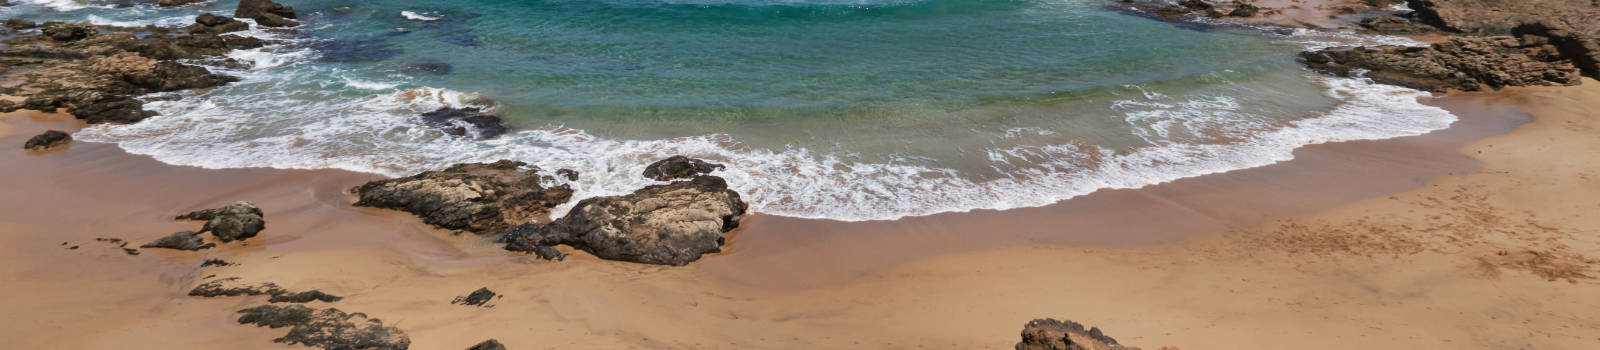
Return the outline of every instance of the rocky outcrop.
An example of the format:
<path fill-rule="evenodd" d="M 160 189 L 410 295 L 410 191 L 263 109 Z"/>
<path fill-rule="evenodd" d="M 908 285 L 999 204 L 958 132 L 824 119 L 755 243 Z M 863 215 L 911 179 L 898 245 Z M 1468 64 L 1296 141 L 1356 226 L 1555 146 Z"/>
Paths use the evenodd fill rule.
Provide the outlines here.
<path fill-rule="evenodd" d="M 212 248 L 215 244 L 206 242 L 200 237 L 200 233 L 189 231 L 181 231 L 140 246 L 140 248 L 157 248 L 194 251 Z"/>
<path fill-rule="evenodd" d="M 441 130 L 450 135 L 457 136 L 465 136 L 470 129 L 475 132 L 479 138 L 486 139 L 498 137 L 508 132 L 509 128 L 504 124 L 502 119 L 495 115 L 484 113 L 478 108 L 451 108 L 447 107 L 430 112 L 421 114 L 421 118 L 427 125 Z"/>
<path fill-rule="evenodd" d="M 1129 348 L 1118 344 L 1116 340 L 1103 334 L 1098 328 L 1085 329 L 1084 325 L 1071 321 L 1061 321 L 1053 319 L 1036 319 L 1026 324 L 1021 334 L 1021 341 L 1015 345 L 1015 350 L 1137 350 L 1137 348 Z"/>
<path fill-rule="evenodd" d="M 344 299 L 341 297 L 325 293 L 319 290 L 312 290 L 295 293 L 281 293 L 273 295 L 269 300 L 270 303 L 307 303 L 313 301 L 330 302 L 334 302 Z"/>
<path fill-rule="evenodd" d="M 94 26 L 87 24 L 65 23 L 47 23 L 41 29 L 42 34 L 52 40 L 60 42 L 71 42 L 89 38 L 98 34 L 98 30 Z"/>
<path fill-rule="evenodd" d="M 1492 0 L 1408 0 L 1407 4 L 1421 21 L 1453 32 L 1484 35 L 1511 34 L 1513 29 L 1524 24 L 1538 22 L 1556 17 L 1595 12 L 1600 6 L 1590 0 L 1520 0 L 1514 1 Z"/>
<path fill-rule="evenodd" d="M 1364 19 L 1358 23 L 1362 32 L 1374 34 L 1393 35 L 1412 35 L 1435 34 L 1441 31 L 1437 28 L 1415 20 L 1411 17 L 1407 16 L 1381 16 Z"/>
<path fill-rule="evenodd" d="M 264 230 L 264 216 L 262 211 L 252 203 L 240 201 L 221 208 L 201 210 L 193 212 L 176 217 L 177 220 L 201 220 L 206 221 L 200 233 L 211 232 L 216 238 L 225 243 L 237 240 L 243 240 L 257 236 L 260 231 Z"/>
<path fill-rule="evenodd" d="M 1245 1 L 1185 0 L 1118 0 L 1110 6 L 1137 15 L 1168 21 L 1179 21 L 1189 17 L 1221 18 L 1226 17 L 1233 17 L 1237 18 L 1252 17 L 1266 13 L 1270 11 Z"/>
<path fill-rule="evenodd" d="M 31 20 L 20 18 L 10 18 L 5 21 L 4 25 L 7 29 L 14 30 L 22 30 L 31 29 L 37 27 L 37 23 Z"/>
<path fill-rule="evenodd" d="M 233 17 L 238 18 L 248 18 L 254 20 L 259 25 L 271 27 L 290 27 L 296 26 L 300 24 L 292 19 L 298 18 L 292 7 L 287 6 L 267 0 L 240 0 Z"/>
<path fill-rule="evenodd" d="M 123 52 L 95 60 L 88 68 L 92 72 L 106 75 L 149 91 L 160 92 L 213 87 L 236 81 L 236 78 L 211 73 L 203 67 L 186 65 L 169 61 L 158 61 L 133 52 Z"/>
<path fill-rule="evenodd" d="M 335 308 L 315 309 L 300 305 L 277 306 L 273 305 L 263 305 L 239 311 L 238 323 L 275 328 L 291 327 L 288 333 L 282 337 L 274 339 L 275 342 L 293 345 L 297 344 L 328 349 L 406 350 L 410 346 L 409 337 L 401 330 L 383 325 L 381 320 L 359 313 L 346 313 Z"/>
<path fill-rule="evenodd" d="M 50 130 L 35 136 L 25 142 L 24 148 L 31 150 L 43 150 L 60 146 L 70 143 L 72 139 L 70 135 L 65 132 L 57 130 Z"/>
<path fill-rule="evenodd" d="M 196 3 L 202 3 L 208 0 L 160 0 L 156 2 L 157 6 L 164 7 L 170 7 L 186 5 Z"/>
<path fill-rule="evenodd" d="M 118 123 L 129 124 L 138 122 L 155 115 L 155 113 L 143 109 L 143 102 L 127 96 L 113 95 L 70 105 L 66 112 L 81 120 L 91 124 L 110 123 Z"/>
<path fill-rule="evenodd" d="M 249 26 L 247 23 L 223 16 L 219 16 L 207 13 L 197 16 L 194 23 L 184 29 L 191 34 L 218 34 L 248 30 Z"/>
<path fill-rule="evenodd" d="M 680 179 L 688 179 L 709 174 L 714 171 L 725 168 L 720 164 L 716 164 L 697 159 L 685 157 L 680 155 L 667 158 L 648 165 L 643 173 L 644 177 L 660 181 L 668 181 Z"/>
<path fill-rule="evenodd" d="M 1575 85 L 1580 82 L 1577 68 L 1546 40 L 1528 37 L 1522 39 L 1506 36 L 1481 38 L 1456 38 L 1426 47 L 1335 48 L 1301 53 L 1301 58 L 1311 69 L 1340 76 L 1365 76 L 1376 82 L 1434 91 L 1456 90 L 1475 91 L 1488 87 L 1548 85 Z"/>
<path fill-rule="evenodd" d="M 579 202 L 567 215 L 547 225 L 527 224 L 518 227 L 508 234 L 506 250 L 533 252 L 543 247 L 563 244 L 587 251 L 605 259 L 667 265 L 684 265 L 696 260 L 703 254 L 720 251 L 724 233 L 736 228 L 746 208 L 738 193 L 729 189 L 723 179 L 711 176 L 700 176 L 691 180 L 662 185 L 649 186 L 624 196 L 590 198 Z"/>
<path fill-rule="evenodd" d="M 566 185 L 546 187 L 540 183 L 544 178 L 539 169 L 520 162 L 502 160 L 494 163 L 458 164 L 443 170 L 426 172 L 408 177 L 369 182 L 352 190 L 361 198 L 353 205 L 399 210 L 417 215 L 426 223 L 442 228 L 483 233 L 494 233 L 528 221 L 538 216 L 547 214 L 552 207 L 567 202 L 573 193 Z"/>
<path fill-rule="evenodd" d="M 490 339 L 485 341 L 468 348 L 467 350 L 506 350 L 506 347 L 495 339 Z"/>

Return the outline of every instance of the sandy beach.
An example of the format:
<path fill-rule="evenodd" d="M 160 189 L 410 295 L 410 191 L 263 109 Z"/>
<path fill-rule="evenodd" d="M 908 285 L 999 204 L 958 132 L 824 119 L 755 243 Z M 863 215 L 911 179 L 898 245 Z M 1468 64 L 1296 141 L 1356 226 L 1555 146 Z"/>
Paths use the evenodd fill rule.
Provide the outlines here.
<path fill-rule="evenodd" d="M 380 176 L 328 170 L 208 169 L 169 166 L 106 144 L 80 143 L 42 153 L 9 146 L 2 152 L 8 195 L 0 199 L 3 279 L 0 313 L 10 315 L 0 333 L 16 348 L 128 349 L 133 348 L 284 348 L 270 341 L 284 331 L 236 324 L 234 310 L 263 303 L 266 297 L 192 298 L 185 292 L 209 278 L 231 277 L 346 296 L 332 307 L 367 314 L 406 331 L 417 349 L 459 349 L 492 337 L 515 349 L 598 348 L 1009 348 L 1030 318 L 1055 317 L 1096 325 L 1130 346 L 1194 349 L 1259 348 L 1505 348 L 1572 349 L 1600 347 L 1600 271 L 1599 203 L 1600 157 L 1585 151 L 1600 146 L 1592 104 L 1600 103 L 1600 83 L 1591 80 L 1576 88 L 1511 88 L 1492 93 L 1458 94 L 1432 101 L 1463 118 L 1450 129 L 1418 137 L 1309 146 L 1294 161 L 1135 189 L 1103 191 L 1042 208 L 935 215 L 887 222 L 847 223 L 754 215 L 734 233 L 724 251 L 685 267 L 664 267 L 600 260 L 577 250 L 565 261 L 551 262 L 505 251 L 483 238 L 434 229 L 403 213 L 350 206 L 349 188 Z M 144 249 L 136 256 L 94 238 L 124 238 L 131 247 L 199 224 L 172 220 L 173 215 L 239 200 L 251 200 L 264 209 L 268 229 L 258 239 L 199 252 Z M 65 114 L 4 115 L 0 144 L 16 145 L 42 130 L 82 127 Z M 484 307 L 452 305 L 451 300 L 483 286 L 504 294 Z M 200 268 L 207 258 L 222 258 L 238 265 Z"/>

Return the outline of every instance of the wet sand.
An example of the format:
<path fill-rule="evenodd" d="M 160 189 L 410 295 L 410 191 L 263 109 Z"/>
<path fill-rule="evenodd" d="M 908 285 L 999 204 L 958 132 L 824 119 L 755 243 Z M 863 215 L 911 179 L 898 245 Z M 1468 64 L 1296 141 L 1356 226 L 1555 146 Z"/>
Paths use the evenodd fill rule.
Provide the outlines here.
<path fill-rule="evenodd" d="M 484 239 L 431 229 L 407 214 L 349 206 L 348 188 L 378 176 L 330 170 L 208 169 L 171 166 L 103 144 L 81 143 L 44 153 L 16 147 L 41 130 L 79 127 L 63 115 L 7 115 L 0 120 L 16 131 L 0 137 L 0 174 L 8 195 L 0 199 L 0 281 L 0 314 L 17 315 L 0 322 L 0 338 L 19 348 L 125 349 L 192 348 L 282 349 L 270 341 L 285 331 L 234 324 L 235 310 L 265 303 L 265 297 L 197 298 L 184 293 L 210 275 L 276 283 L 292 290 L 318 289 L 347 299 L 309 305 L 366 313 L 408 332 L 414 349 L 454 349 L 495 337 L 513 348 L 797 348 L 946 349 L 1010 348 L 1025 321 L 1039 317 L 1064 318 L 1100 327 L 1127 344 L 1151 348 L 1167 345 L 1188 349 L 1247 348 L 1590 348 L 1600 346 L 1600 285 L 1593 278 L 1600 250 L 1600 199 L 1600 138 L 1594 137 L 1600 83 L 1588 80 L 1583 87 L 1514 89 L 1488 94 L 1460 94 L 1432 102 L 1463 116 L 1451 129 L 1418 137 L 1309 146 L 1289 162 L 1136 189 L 1103 191 L 1042 208 L 945 214 L 893 221 L 850 223 L 753 215 L 732 237 L 726 251 L 681 269 L 603 261 L 579 252 L 559 263 L 504 252 Z M 265 210 L 268 229 L 258 238 L 196 253 L 146 249 L 135 257 L 94 237 L 118 237 L 139 244 L 201 223 L 171 221 L 174 215 L 239 200 L 253 201 Z M 506 295 L 485 308 L 450 305 L 450 299 L 484 286 Z M 199 268 L 201 261 L 215 256 L 239 265 Z"/>

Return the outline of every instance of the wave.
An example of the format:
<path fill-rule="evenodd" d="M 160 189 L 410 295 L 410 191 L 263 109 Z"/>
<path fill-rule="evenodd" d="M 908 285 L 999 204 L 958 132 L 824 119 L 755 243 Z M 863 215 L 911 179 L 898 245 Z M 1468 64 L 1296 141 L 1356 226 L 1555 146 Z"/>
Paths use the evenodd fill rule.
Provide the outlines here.
<path fill-rule="evenodd" d="M 116 7 L 112 4 L 96 4 L 81 0 L 16 0 L 15 4 L 32 5 L 39 6 L 51 9 L 56 11 L 63 12 L 73 11 L 88 8 L 111 8 Z"/>
<path fill-rule="evenodd" d="M 521 130 L 490 141 L 450 136 L 419 124 L 417 115 L 443 107 L 495 109 L 495 103 L 473 93 L 410 84 L 356 79 L 314 64 L 317 54 L 306 39 L 253 30 L 245 34 L 289 43 L 231 53 L 228 57 L 249 63 L 250 69 L 211 67 L 244 80 L 199 94 L 184 92 L 151 95 L 145 107 L 160 114 L 133 125 L 95 125 L 74 135 L 82 141 L 116 143 L 125 150 L 171 164 L 216 168 L 268 167 L 298 169 L 332 168 L 400 176 L 460 163 L 515 159 L 546 169 L 574 169 L 584 174 L 571 184 L 577 193 L 569 206 L 584 198 L 622 194 L 657 182 L 641 176 L 645 165 L 667 156 L 684 155 L 728 164 L 716 173 L 744 195 L 754 211 L 772 215 L 852 221 L 879 220 L 981 209 L 999 210 L 1046 205 L 1103 189 L 1135 188 L 1184 178 L 1261 166 L 1292 159 L 1294 149 L 1312 144 L 1418 135 L 1447 127 L 1457 119 L 1445 110 L 1417 102 L 1429 93 L 1359 79 L 1307 76 L 1326 86 L 1326 94 L 1341 102 L 1324 115 L 1288 122 L 1271 122 L 1250 115 L 1230 96 L 1172 96 L 1133 85 L 1142 93 L 1112 103 L 1112 109 L 1150 146 L 1120 151 L 1075 143 L 993 147 L 980 151 L 1000 177 L 977 181 L 954 169 L 931 166 L 912 158 L 864 163 L 847 154 L 824 153 L 797 146 L 774 149 L 745 146 L 729 135 L 717 134 L 650 140 L 611 139 L 560 125 L 526 126 Z M 1401 42 L 1390 38 L 1315 32 L 1281 34 L 1286 41 L 1307 47 L 1350 42 Z M 1230 142 L 1217 144 L 1176 142 L 1173 134 L 1219 133 Z M 1054 134 L 1045 128 L 1023 127 L 1007 129 L 1003 138 L 1027 138 Z M 164 97 L 170 94 L 188 95 L 179 101 Z"/>
<path fill-rule="evenodd" d="M 421 21 L 437 21 L 442 19 L 442 17 L 436 16 L 428 16 L 420 14 L 416 12 L 410 11 L 400 11 L 401 15 L 405 18 L 410 20 Z"/>

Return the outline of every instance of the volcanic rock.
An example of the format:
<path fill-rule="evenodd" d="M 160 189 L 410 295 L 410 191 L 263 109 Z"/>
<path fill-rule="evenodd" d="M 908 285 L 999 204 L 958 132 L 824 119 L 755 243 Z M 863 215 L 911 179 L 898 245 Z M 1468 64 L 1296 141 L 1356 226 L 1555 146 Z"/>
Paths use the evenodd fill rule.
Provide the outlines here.
<path fill-rule="evenodd" d="M 70 135 L 65 132 L 56 130 L 50 130 L 35 136 L 25 142 L 24 148 L 31 150 L 42 150 L 64 145 L 70 143 L 72 139 Z"/>
<path fill-rule="evenodd" d="M 703 254 L 720 251 L 724 233 L 736 227 L 746 208 L 738 193 L 728 189 L 724 180 L 713 176 L 700 176 L 691 180 L 662 185 L 649 186 L 624 196 L 590 198 L 580 202 L 565 216 L 547 225 L 527 224 L 514 228 L 507 238 L 507 250 L 533 252 L 544 246 L 566 244 L 606 259 L 665 265 L 683 265 L 696 260 Z"/>
<path fill-rule="evenodd" d="M 193 212 L 176 217 L 177 220 L 202 220 L 207 221 L 199 233 L 210 232 L 224 243 L 236 240 L 244 240 L 255 236 L 265 228 L 263 212 L 252 203 L 240 201 L 221 208 L 201 210 Z"/>
<path fill-rule="evenodd" d="M 1105 335 L 1097 328 L 1085 329 L 1084 325 L 1071 321 L 1060 321 L 1053 319 L 1036 319 L 1026 324 L 1021 334 L 1021 341 L 1015 345 L 1015 350 L 1122 350 L 1126 349 L 1137 350 L 1136 348 L 1127 348 L 1117 343 L 1115 339 Z"/>
<path fill-rule="evenodd" d="M 199 233 L 188 231 L 182 231 L 173 234 L 143 245 L 139 248 L 159 248 L 194 251 L 215 247 L 215 244 L 204 242 Z"/>
<path fill-rule="evenodd" d="M 409 337 L 402 331 L 396 328 L 383 326 L 382 321 L 360 313 L 346 313 L 335 308 L 317 310 L 300 305 L 277 306 L 273 305 L 263 305 L 238 311 L 242 316 L 237 320 L 241 324 L 251 324 L 273 328 L 291 327 L 288 333 L 282 337 L 274 339 L 275 342 L 292 345 L 296 344 L 327 349 L 404 350 L 410 346 Z"/>
<path fill-rule="evenodd" d="M 687 179 L 709 174 L 713 171 L 723 169 L 723 165 L 678 155 L 667 158 L 648 165 L 643 173 L 644 177 L 660 181 L 669 181 L 679 179 Z"/>
<path fill-rule="evenodd" d="M 502 160 L 494 163 L 480 163 L 458 164 L 443 170 L 426 172 L 408 177 L 370 182 L 354 189 L 361 199 L 353 205 L 399 210 L 418 215 L 426 223 L 442 228 L 483 233 L 497 232 L 528 221 L 536 216 L 547 214 L 550 209 L 569 200 L 573 191 L 565 185 L 546 187 L 541 184 L 540 169 L 521 162 Z"/>

